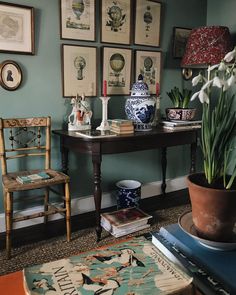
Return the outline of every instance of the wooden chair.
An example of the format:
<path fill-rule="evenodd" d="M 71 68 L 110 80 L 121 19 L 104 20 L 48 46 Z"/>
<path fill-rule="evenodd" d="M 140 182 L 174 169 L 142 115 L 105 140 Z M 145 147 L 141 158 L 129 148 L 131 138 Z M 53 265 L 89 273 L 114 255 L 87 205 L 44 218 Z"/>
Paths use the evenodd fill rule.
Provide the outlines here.
<path fill-rule="evenodd" d="M 65 215 L 66 219 L 67 241 L 70 241 L 71 236 L 70 219 L 70 204 L 69 181 L 69 177 L 62 173 L 51 169 L 50 154 L 51 138 L 50 134 L 51 130 L 51 117 L 38 117 L 36 118 L 0 119 L 0 154 L 2 173 L 2 182 L 5 212 L 6 234 L 6 245 L 7 257 L 10 258 L 11 254 L 11 235 L 13 222 L 17 222 L 38 217 L 44 217 L 44 223 L 47 223 L 48 215 L 59 213 Z M 19 196 L 19 192 L 26 191 L 35 190 L 42 189 L 44 193 L 42 197 L 44 197 L 44 210 L 27 216 L 19 216 L 14 212 L 13 207 L 13 193 L 17 192 L 17 198 L 21 199 L 26 205 L 29 200 L 35 199 L 30 193 L 25 192 L 26 196 Z M 51 178 L 30 183 L 20 183 L 16 180 L 17 176 L 25 176 L 38 173 L 42 171 L 46 172 Z M 55 199 L 59 191 L 50 186 L 60 185 L 59 188 L 63 188 L 63 203 L 59 205 L 49 203 L 49 192 L 52 191 Z M 10 165 L 8 160 L 17 159 L 20 163 L 20 168 L 18 172 L 8 172 Z M 43 165 L 42 169 L 27 170 L 29 166 L 25 166 L 26 161 L 21 160 L 29 157 L 33 160 L 26 164 L 37 165 Z M 36 157 L 44 158 L 43 162 L 37 161 Z"/>

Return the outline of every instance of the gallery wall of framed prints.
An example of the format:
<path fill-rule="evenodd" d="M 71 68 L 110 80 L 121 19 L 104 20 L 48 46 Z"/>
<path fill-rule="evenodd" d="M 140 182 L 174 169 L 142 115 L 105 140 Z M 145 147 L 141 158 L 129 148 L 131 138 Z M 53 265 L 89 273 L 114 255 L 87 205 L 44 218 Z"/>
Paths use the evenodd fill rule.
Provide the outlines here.
<path fill-rule="evenodd" d="M 75 42 L 72 44 L 62 44 L 62 81 L 63 97 L 69 97 L 77 95 L 78 91 L 78 87 L 87 96 L 95 96 L 102 95 L 102 85 L 105 80 L 107 84 L 107 95 L 130 95 L 131 84 L 135 81 L 140 73 L 144 75 L 144 80 L 149 86 L 151 94 L 155 94 L 156 83 L 160 84 L 161 68 L 160 34 L 161 28 L 161 3 L 156 0 L 64 0 L 60 0 L 60 36 L 62 40 L 66 39 Z M 96 81 L 100 75 L 100 83 Z M 79 44 L 74 44 L 77 40 Z M 96 41 L 96 47 L 93 45 Z M 88 45 L 84 45 L 85 41 Z"/>

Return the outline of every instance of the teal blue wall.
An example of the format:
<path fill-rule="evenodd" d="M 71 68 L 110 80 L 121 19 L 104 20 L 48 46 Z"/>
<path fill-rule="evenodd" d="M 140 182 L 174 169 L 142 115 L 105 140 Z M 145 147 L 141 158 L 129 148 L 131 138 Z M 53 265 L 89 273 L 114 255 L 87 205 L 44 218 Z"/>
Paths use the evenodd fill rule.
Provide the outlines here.
<path fill-rule="evenodd" d="M 234 39 L 235 41 L 236 27 L 235 17 L 236 1 L 234 0 L 229 0 L 225 1 L 217 0 L 208 0 L 207 3 L 207 24 L 210 25 L 219 25 L 228 26 L 230 30 L 231 34 L 233 34 Z"/>
<path fill-rule="evenodd" d="M 101 47 L 100 42 L 85 42 L 65 40 L 60 40 L 59 21 L 59 0 L 20 0 L 16 1 L 8 0 L 8 2 L 31 6 L 35 7 L 35 28 L 36 50 L 35 56 L 0 53 L 0 62 L 9 59 L 16 61 L 23 70 L 23 83 L 18 90 L 10 92 L 0 88 L 0 117 L 51 116 L 53 124 L 52 129 L 61 129 L 66 117 L 70 110 L 69 105 L 62 96 L 61 77 L 61 57 L 60 47 L 62 43 L 88 45 Z M 163 67 L 161 77 L 161 90 L 162 94 L 161 107 L 163 114 L 165 108 L 171 105 L 165 93 L 175 86 L 181 87 L 188 86 L 188 83 L 184 84 L 179 66 L 181 61 L 172 59 L 172 31 L 174 26 L 190 28 L 206 24 L 206 0 L 164 0 L 162 4 L 161 35 L 161 46 Z M 103 175 L 103 189 L 107 191 L 112 190 L 116 181 L 125 178 L 139 179 L 143 184 L 161 179 L 160 158 L 160 151 L 153 150 L 146 152 L 139 152 L 103 157 L 102 167 Z M 70 174 L 72 178 L 72 197 L 84 196 L 92 193 L 92 168 L 90 158 L 84 155 L 79 157 L 72 153 L 70 159 L 71 167 Z M 169 166 L 166 177 L 173 178 L 187 174 L 189 167 L 189 149 L 186 147 L 170 148 L 168 156 Z M 112 97 L 109 103 L 109 118 L 124 117 L 124 107 L 125 97 Z M 53 136 L 52 147 L 52 168 L 60 168 L 59 139 Z M 101 104 L 98 98 L 93 98 L 92 107 L 94 114 L 93 119 L 101 119 Z M 100 79 L 101 63 L 98 63 L 98 82 Z M 134 48 L 156 50 L 152 48 L 133 46 Z M 0 212 L 3 212 L 3 205 L 0 201 Z M 97 34 L 99 31 L 99 21 L 97 21 Z M 97 8 L 97 19 L 99 19 L 99 12 Z M 97 5 L 101 2 L 97 0 Z"/>

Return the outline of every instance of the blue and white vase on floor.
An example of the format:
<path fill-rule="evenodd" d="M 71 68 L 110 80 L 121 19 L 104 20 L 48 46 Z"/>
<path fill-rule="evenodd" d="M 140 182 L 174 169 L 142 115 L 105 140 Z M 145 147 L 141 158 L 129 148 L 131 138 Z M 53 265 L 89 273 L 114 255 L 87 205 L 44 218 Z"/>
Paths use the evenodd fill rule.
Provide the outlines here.
<path fill-rule="evenodd" d="M 139 74 L 138 81 L 133 84 L 131 92 L 131 96 L 127 98 L 125 105 L 125 111 L 128 119 L 133 121 L 135 130 L 138 131 L 148 131 L 152 129 L 152 123 L 155 115 L 156 105 L 156 97 L 150 95 L 149 89 L 147 84 L 143 80 L 143 76 Z"/>

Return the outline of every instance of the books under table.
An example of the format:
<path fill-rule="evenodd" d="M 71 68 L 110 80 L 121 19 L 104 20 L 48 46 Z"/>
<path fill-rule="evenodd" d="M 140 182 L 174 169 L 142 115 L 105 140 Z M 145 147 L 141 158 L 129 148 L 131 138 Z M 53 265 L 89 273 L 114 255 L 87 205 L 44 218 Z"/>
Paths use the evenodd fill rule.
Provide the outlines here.
<path fill-rule="evenodd" d="M 21 183 L 22 184 L 28 183 L 32 183 L 48 179 L 50 179 L 50 175 L 43 171 L 39 172 L 34 174 L 18 176 L 16 178 L 17 182 Z"/>
<path fill-rule="evenodd" d="M 133 208 L 127 208 L 118 210 L 113 212 L 103 213 L 101 215 L 101 225 L 106 231 L 110 232 L 113 236 L 118 237 L 126 235 L 146 228 L 150 227 L 150 223 L 149 225 L 148 222 L 152 217 L 152 216 L 135 207 L 131 207 Z"/>
<path fill-rule="evenodd" d="M 188 295 L 192 294 L 191 289 L 192 278 L 173 263 L 158 249 L 149 241 L 143 237 L 137 237 L 126 241 L 80 253 L 81 254 L 64 259 L 25 268 L 23 271 L 23 282 L 25 291 L 27 295 L 46 294 L 57 294 L 55 295 L 78 294 L 102 294 L 106 295 L 119 294 L 138 294 L 161 295 L 175 294 L 176 295 Z"/>
<path fill-rule="evenodd" d="M 172 224 L 160 228 L 160 231 L 152 233 L 152 243 L 166 255 L 170 260 L 189 273 L 193 278 L 193 282 L 205 295 L 232 295 L 236 294 L 236 251 L 222 251 L 209 249 L 201 244 L 183 231 L 178 224 Z"/>

